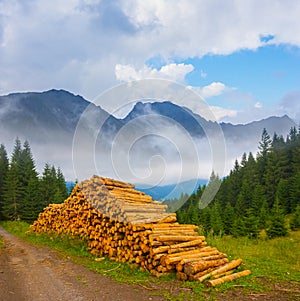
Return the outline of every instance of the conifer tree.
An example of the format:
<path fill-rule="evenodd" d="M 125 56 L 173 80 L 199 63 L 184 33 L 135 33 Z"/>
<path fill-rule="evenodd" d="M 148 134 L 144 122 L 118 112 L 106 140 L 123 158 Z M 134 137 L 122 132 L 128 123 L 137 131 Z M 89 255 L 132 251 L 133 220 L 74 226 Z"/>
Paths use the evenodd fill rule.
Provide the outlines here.
<path fill-rule="evenodd" d="M 4 217 L 2 213 L 3 207 L 2 209 L 3 205 L 4 185 L 5 179 L 6 179 L 9 167 L 9 162 L 5 146 L 2 143 L 0 146 L 0 221 Z"/>
<path fill-rule="evenodd" d="M 224 227 L 223 222 L 221 216 L 221 210 L 220 206 L 218 202 L 214 202 L 214 203 L 211 208 L 210 213 L 210 224 L 214 234 L 219 235 L 225 234 L 224 233 Z"/>
<path fill-rule="evenodd" d="M 222 219 L 223 223 L 224 231 L 225 234 L 232 234 L 233 222 L 235 218 L 235 214 L 234 209 L 231 205 L 229 201 L 228 203 L 227 203 L 222 215 Z"/>
<path fill-rule="evenodd" d="M 39 205 L 40 201 L 39 180 L 31 150 L 29 143 L 26 140 L 23 145 L 23 148 L 21 153 L 20 170 L 22 177 L 21 181 L 24 188 L 24 193 L 21 200 L 20 205 L 20 219 L 30 222 L 34 220 L 37 216 L 40 211 Z"/>
<path fill-rule="evenodd" d="M 13 220 L 20 220 L 20 212 L 22 199 L 24 195 L 24 187 L 22 184 L 21 161 L 22 149 L 20 140 L 17 138 L 15 142 L 14 150 L 13 151 L 11 161 L 4 184 L 3 207 L 3 214 L 5 218 Z"/>
<path fill-rule="evenodd" d="M 281 208 L 279 204 L 279 201 L 277 197 L 272 210 L 270 217 L 270 226 L 267 230 L 267 235 L 269 238 L 273 238 L 283 236 L 285 236 L 288 232 L 287 228 L 285 224 L 285 217 Z"/>
<path fill-rule="evenodd" d="M 290 226 L 292 230 L 299 230 L 300 228 L 300 204 L 296 207 L 295 211 L 291 217 Z"/>
<path fill-rule="evenodd" d="M 257 238 L 259 233 L 259 220 L 258 216 L 255 211 L 251 208 L 247 210 L 246 214 L 243 218 L 241 222 L 243 223 L 244 232 L 244 236 L 245 235 L 250 238 Z"/>
<path fill-rule="evenodd" d="M 258 169 L 258 173 L 260 182 L 263 186 L 265 183 L 265 179 L 264 177 L 267 165 L 267 161 L 268 155 L 271 149 L 271 144 L 272 142 L 270 137 L 266 129 L 267 128 L 264 128 L 262 133 L 261 140 L 258 147 L 259 149 L 259 151 L 257 155 L 257 160 L 258 166 L 257 164 Z"/>
<path fill-rule="evenodd" d="M 68 191 L 66 186 L 66 182 L 63 174 L 60 168 L 58 168 L 56 172 L 56 179 L 57 185 L 56 183 L 57 189 L 55 195 L 55 202 L 58 203 L 62 203 L 68 196 Z"/>

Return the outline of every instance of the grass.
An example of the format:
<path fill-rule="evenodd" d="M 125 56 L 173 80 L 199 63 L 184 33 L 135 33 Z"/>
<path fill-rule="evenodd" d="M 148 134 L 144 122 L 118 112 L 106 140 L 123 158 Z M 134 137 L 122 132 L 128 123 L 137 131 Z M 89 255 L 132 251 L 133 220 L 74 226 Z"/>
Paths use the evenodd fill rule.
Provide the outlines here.
<path fill-rule="evenodd" d="M 209 295 L 210 300 L 214 300 L 216 295 L 221 292 L 225 293 L 237 288 L 241 288 L 245 294 L 255 291 L 260 292 L 266 292 L 272 288 L 272 283 L 289 283 L 299 287 L 300 283 L 300 231 L 290 233 L 287 237 L 270 240 L 253 240 L 246 238 L 239 238 L 211 236 L 206 237 L 208 244 L 227 254 L 230 259 L 243 258 L 242 268 L 251 270 L 253 275 L 239 279 L 233 282 L 223 284 L 215 288 L 206 288 L 204 284 L 195 282 L 183 282 L 175 281 L 175 276 L 168 276 L 158 279 L 145 272 L 141 271 L 130 264 L 124 264 L 106 259 L 98 262 L 86 249 L 86 245 L 84 241 L 77 239 L 73 239 L 67 236 L 45 235 L 25 234 L 29 228 L 29 224 L 22 222 L 2 222 L 1 224 L 7 231 L 20 237 L 29 242 L 36 244 L 45 245 L 57 250 L 63 258 L 67 258 L 76 263 L 82 264 L 102 275 L 107 275 L 119 282 L 158 288 L 152 293 L 162 295 L 168 300 L 176 301 L 185 300 L 207 300 Z"/>

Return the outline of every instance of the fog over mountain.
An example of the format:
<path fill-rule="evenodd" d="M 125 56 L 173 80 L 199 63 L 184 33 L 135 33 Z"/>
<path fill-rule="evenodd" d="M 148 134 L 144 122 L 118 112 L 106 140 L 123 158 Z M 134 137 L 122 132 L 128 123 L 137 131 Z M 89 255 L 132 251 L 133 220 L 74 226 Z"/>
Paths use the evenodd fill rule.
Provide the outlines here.
<path fill-rule="evenodd" d="M 63 90 L 51 90 L 46 92 L 36 93 L 17 93 L 0 97 L 0 143 L 4 143 L 10 154 L 17 136 L 23 141 L 27 139 L 31 146 L 38 170 L 41 171 L 45 163 L 52 163 L 61 167 L 68 180 L 81 180 L 89 177 L 94 174 L 116 178 L 135 183 L 144 184 L 163 185 L 181 182 L 192 179 L 207 179 L 213 169 L 222 176 L 226 174 L 232 166 L 235 159 L 240 158 L 243 152 L 256 152 L 263 128 L 267 129 L 272 138 L 274 132 L 285 136 L 292 126 L 298 126 L 287 116 L 273 117 L 243 125 L 237 125 L 208 121 L 188 109 L 167 101 L 163 102 L 138 102 L 124 119 L 115 118 L 100 107 L 80 97 Z"/>

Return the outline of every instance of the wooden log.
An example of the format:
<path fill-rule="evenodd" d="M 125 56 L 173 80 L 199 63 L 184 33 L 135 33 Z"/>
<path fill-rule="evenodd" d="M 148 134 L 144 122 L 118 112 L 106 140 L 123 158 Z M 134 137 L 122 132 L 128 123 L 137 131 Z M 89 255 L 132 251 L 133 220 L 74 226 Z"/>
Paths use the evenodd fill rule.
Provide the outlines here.
<path fill-rule="evenodd" d="M 198 240 L 198 237 L 186 235 L 161 235 L 157 237 L 156 236 L 156 240 L 163 242 L 166 241 L 175 241 L 182 242 L 193 241 Z"/>
<path fill-rule="evenodd" d="M 190 281 L 194 281 L 201 277 L 202 276 L 207 274 L 215 270 L 216 269 L 218 268 L 216 267 L 211 267 L 213 268 L 208 268 L 208 269 L 197 273 L 193 275 L 189 275 L 189 279 Z"/>
<path fill-rule="evenodd" d="M 234 260 L 219 268 L 215 270 L 209 274 L 207 274 L 197 279 L 199 282 L 203 282 L 206 279 L 212 276 L 223 273 L 230 270 L 237 268 L 242 262 L 242 259 L 236 259 L 238 260 Z"/>
<path fill-rule="evenodd" d="M 179 280 L 185 281 L 188 280 L 188 277 L 185 273 L 181 272 L 177 272 L 176 274 L 176 278 Z"/>
<path fill-rule="evenodd" d="M 185 264 L 193 262 L 202 261 L 213 261 L 226 258 L 227 256 L 223 254 L 216 250 L 216 251 L 209 252 L 201 254 L 196 254 L 192 256 L 185 256 L 185 258 L 181 259 L 180 263 L 184 265 Z"/>
<path fill-rule="evenodd" d="M 192 275 L 205 270 L 212 267 L 221 266 L 227 263 L 228 263 L 229 260 L 226 258 L 222 259 L 221 259 L 209 261 L 204 261 L 202 260 L 195 262 L 186 263 L 184 266 L 184 272 L 188 275 Z"/>
<path fill-rule="evenodd" d="M 249 270 L 245 270 L 243 271 L 229 275 L 225 276 L 222 277 L 217 279 L 211 280 L 206 281 L 206 285 L 210 287 L 212 287 L 223 283 L 226 282 L 232 281 L 238 278 L 250 275 L 251 273 L 251 271 Z"/>
<path fill-rule="evenodd" d="M 219 274 L 213 276 L 212 279 L 216 279 L 224 276 L 230 275 L 234 272 L 234 268 L 233 270 L 230 270 L 226 272 Z"/>
<path fill-rule="evenodd" d="M 197 239 L 190 241 L 182 243 L 178 243 L 170 246 L 170 253 L 172 253 L 176 252 L 176 249 L 181 248 L 193 246 L 197 246 L 202 244 L 205 239 L 205 237 L 203 236 L 199 236 Z"/>
<path fill-rule="evenodd" d="M 166 262 L 167 264 L 184 261 L 186 259 L 193 258 L 200 258 L 209 256 L 217 254 L 220 252 L 215 249 L 207 252 L 202 252 L 201 249 L 194 249 L 196 250 L 187 251 L 179 253 L 172 254 L 172 256 L 168 255 L 166 257 Z M 184 263 L 186 262 L 182 262 Z"/>

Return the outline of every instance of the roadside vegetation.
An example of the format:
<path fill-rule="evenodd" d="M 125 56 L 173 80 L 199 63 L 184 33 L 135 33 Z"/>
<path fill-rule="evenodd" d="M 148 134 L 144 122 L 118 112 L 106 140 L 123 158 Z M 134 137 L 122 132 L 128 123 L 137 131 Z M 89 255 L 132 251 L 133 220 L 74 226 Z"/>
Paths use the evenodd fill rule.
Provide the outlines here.
<path fill-rule="evenodd" d="M 213 246 L 228 254 L 229 258 L 235 258 L 239 257 L 243 258 L 243 263 L 244 267 L 251 270 L 252 274 L 248 277 L 239 279 L 231 283 L 226 283 L 215 288 L 206 288 L 204 284 L 196 282 L 185 282 L 177 281 L 174 276 L 168 276 L 160 278 L 156 278 L 146 272 L 141 271 L 133 265 L 112 261 L 107 258 L 103 260 L 91 255 L 87 249 L 84 241 L 66 236 L 59 236 L 42 234 L 38 235 L 29 232 L 29 224 L 25 222 L 16 222 L 7 221 L 0 223 L 7 231 L 33 244 L 42 245 L 47 246 L 58 251 L 62 259 L 67 259 L 79 264 L 83 264 L 88 268 L 102 275 L 106 275 L 119 282 L 138 285 L 153 291 L 153 295 L 157 294 L 162 295 L 168 300 L 207 300 L 208 296 L 213 301 L 214 297 L 221 294 L 226 296 L 236 290 L 244 294 L 263 294 L 273 290 L 275 286 L 279 286 L 285 291 L 287 286 L 291 295 L 300 297 L 300 231 L 292 231 L 286 237 L 275 238 L 271 240 L 267 239 L 250 239 L 246 237 L 218 236 L 208 234 L 207 239 L 208 243 Z"/>

